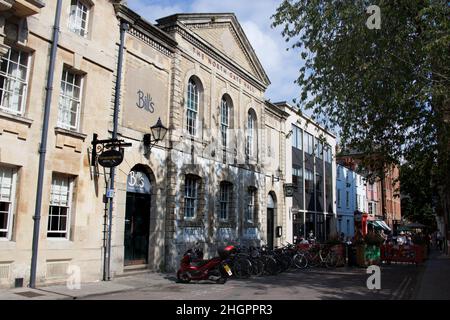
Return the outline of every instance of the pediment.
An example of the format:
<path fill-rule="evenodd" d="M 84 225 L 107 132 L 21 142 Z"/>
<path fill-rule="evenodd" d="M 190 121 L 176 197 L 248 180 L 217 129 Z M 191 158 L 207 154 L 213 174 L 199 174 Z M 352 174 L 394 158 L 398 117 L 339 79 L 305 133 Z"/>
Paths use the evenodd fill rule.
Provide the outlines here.
<path fill-rule="evenodd" d="M 234 14 L 212 14 L 180 14 L 157 20 L 160 24 L 167 23 L 168 20 L 176 21 L 182 24 L 188 29 L 236 64 L 267 86 L 271 83 L 264 70 L 249 41 L 237 20 Z"/>

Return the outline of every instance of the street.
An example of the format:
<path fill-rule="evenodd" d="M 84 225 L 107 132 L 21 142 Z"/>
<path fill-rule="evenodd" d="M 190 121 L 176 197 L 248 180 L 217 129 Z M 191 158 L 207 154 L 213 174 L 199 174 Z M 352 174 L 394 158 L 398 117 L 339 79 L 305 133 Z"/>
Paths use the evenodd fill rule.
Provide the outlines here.
<path fill-rule="evenodd" d="M 165 282 L 154 285 L 150 284 L 135 290 L 86 297 L 86 299 L 113 299 L 122 300 L 127 299 L 140 300 L 144 299 L 179 300 L 262 300 L 343 299 L 347 300 L 360 299 L 380 300 L 395 299 L 411 299 L 419 276 L 424 267 L 411 265 L 393 265 L 381 267 L 381 290 L 369 290 L 366 285 L 367 278 L 371 275 L 365 273 L 366 269 L 358 268 L 317 269 L 305 271 L 293 271 L 273 276 L 245 279 L 231 279 L 224 285 L 220 285 L 206 281 L 202 282 L 183 284 L 176 283 L 174 277 L 168 276 Z M 142 279 L 145 283 L 145 275 Z"/>
<path fill-rule="evenodd" d="M 247 279 L 230 279 L 223 285 L 207 281 L 197 282 L 192 282 L 188 284 L 177 283 L 175 275 L 171 273 L 139 272 L 132 275 L 116 277 L 111 281 L 82 282 L 79 288 L 73 288 L 66 284 L 61 284 L 42 287 L 37 289 L 21 288 L 0 290 L 0 300 L 124 300 L 245 300 L 249 301 L 254 300 L 411 300 L 450 299 L 450 282 L 447 275 L 450 271 L 450 257 L 434 251 L 426 262 L 417 266 L 413 264 L 395 264 L 387 265 L 383 264 L 380 268 L 380 289 L 368 290 L 367 281 L 371 274 L 367 274 L 366 268 L 346 267 L 329 269 L 323 268 L 310 269 L 303 271 L 294 270 L 273 276 L 256 277 Z"/>

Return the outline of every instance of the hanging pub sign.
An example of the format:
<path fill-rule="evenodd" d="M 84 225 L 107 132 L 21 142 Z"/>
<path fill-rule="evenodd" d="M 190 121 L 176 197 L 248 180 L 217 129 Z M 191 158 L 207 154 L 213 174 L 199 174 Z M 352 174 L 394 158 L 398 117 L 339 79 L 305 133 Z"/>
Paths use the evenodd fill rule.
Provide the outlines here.
<path fill-rule="evenodd" d="M 123 151 L 121 151 L 113 149 L 108 149 L 100 154 L 97 159 L 99 164 L 104 167 L 110 168 L 115 167 L 121 164 L 123 160 L 124 156 Z"/>
<path fill-rule="evenodd" d="M 291 183 L 285 183 L 284 185 L 285 197 L 293 197 L 295 189 L 294 185 Z"/>

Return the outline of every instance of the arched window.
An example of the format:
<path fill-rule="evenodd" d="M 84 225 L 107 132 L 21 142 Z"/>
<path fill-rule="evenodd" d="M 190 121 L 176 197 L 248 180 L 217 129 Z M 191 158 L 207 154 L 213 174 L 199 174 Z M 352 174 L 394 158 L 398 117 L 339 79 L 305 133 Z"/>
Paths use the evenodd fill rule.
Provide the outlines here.
<path fill-rule="evenodd" d="M 187 95 L 187 99 L 186 122 L 186 129 L 189 134 L 193 136 L 197 135 L 197 122 L 199 110 L 199 106 L 200 90 L 201 86 L 199 84 L 197 80 L 196 82 L 192 76 L 188 82 Z"/>
<path fill-rule="evenodd" d="M 231 99 L 228 97 L 224 95 L 221 100 L 220 108 L 221 120 L 221 129 L 222 145 L 223 147 L 227 147 L 228 143 L 228 130 L 230 126 L 231 108 Z"/>
<path fill-rule="evenodd" d="M 249 109 L 247 121 L 246 143 L 246 155 L 249 156 L 254 156 L 256 152 L 255 153 L 255 149 L 256 140 L 255 142 L 256 134 L 255 136 L 256 126 L 256 115 L 254 111 Z"/>

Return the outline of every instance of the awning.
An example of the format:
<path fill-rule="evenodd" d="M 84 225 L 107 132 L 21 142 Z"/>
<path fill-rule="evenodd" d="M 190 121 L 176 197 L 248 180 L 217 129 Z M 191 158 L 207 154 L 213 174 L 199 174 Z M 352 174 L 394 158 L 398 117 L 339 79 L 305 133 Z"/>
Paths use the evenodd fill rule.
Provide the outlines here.
<path fill-rule="evenodd" d="M 369 221 L 367 222 L 377 228 L 383 229 L 387 231 L 391 231 L 391 228 L 382 220 L 372 220 L 374 221 Z"/>
<path fill-rule="evenodd" d="M 382 227 L 384 229 L 388 231 L 391 231 L 391 228 L 382 220 L 378 220 L 378 222 Z"/>

